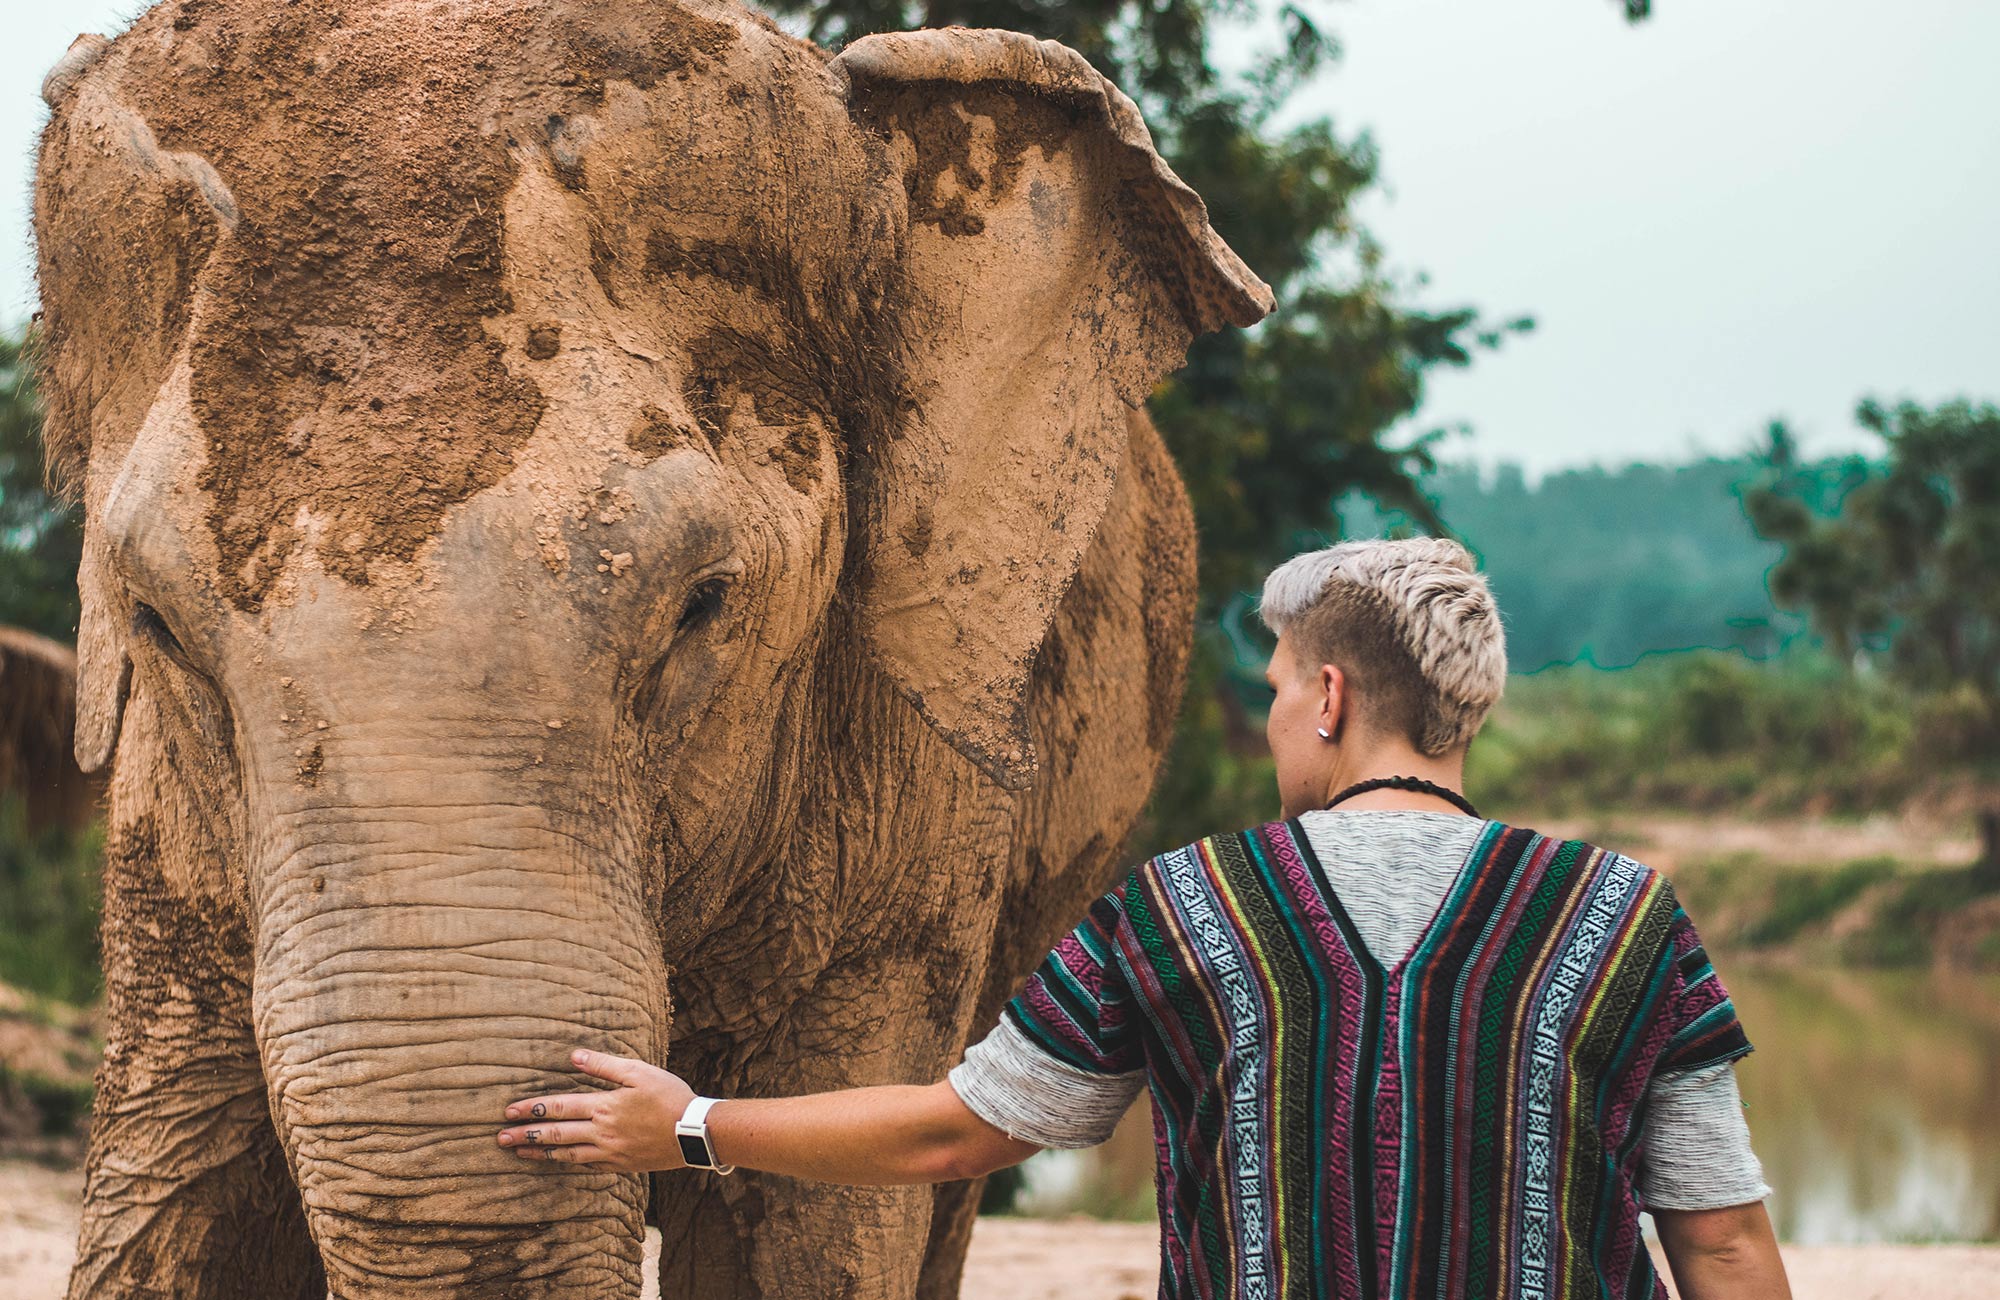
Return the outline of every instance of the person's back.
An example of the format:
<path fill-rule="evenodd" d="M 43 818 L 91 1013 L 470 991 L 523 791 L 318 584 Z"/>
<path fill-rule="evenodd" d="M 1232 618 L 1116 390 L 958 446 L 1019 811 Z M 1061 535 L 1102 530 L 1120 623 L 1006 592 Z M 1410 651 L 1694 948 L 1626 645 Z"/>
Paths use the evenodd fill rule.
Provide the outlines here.
<path fill-rule="evenodd" d="M 1097 1141 L 1143 1079 L 1153 1097 L 1163 1241 L 1163 1296 L 1655 1296 L 1657 1283 L 1639 1232 L 1641 1106 L 1651 1082 L 1729 1061 L 1749 1048 L 1672 889 L 1649 869 L 1596 847 L 1456 814 L 1321 811 L 1188 846 L 1146 862 L 1092 912 L 1091 935 L 1059 947 L 953 1079 L 972 1106 L 1020 1137 L 1062 1147 Z M 1074 1070 L 1069 1106 L 1055 1111 L 1035 1057 L 1056 1057 Z M 1764 1191 L 1743 1145 L 1734 1177 L 1752 1200 Z"/>

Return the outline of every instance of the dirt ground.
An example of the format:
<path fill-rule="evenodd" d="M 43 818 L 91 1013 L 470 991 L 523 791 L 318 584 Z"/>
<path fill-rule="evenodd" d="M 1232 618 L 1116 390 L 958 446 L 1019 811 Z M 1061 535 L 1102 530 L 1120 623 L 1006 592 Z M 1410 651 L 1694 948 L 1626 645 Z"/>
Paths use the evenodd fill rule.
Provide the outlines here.
<path fill-rule="evenodd" d="M 55 1300 L 60 1296 L 73 1250 L 79 1209 L 82 1178 L 80 1171 L 54 1171 L 30 1164 L 0 1163 L 0 1294 L 16 1300 Z"/>
<path fill-rule="evenodd" d="M 962 1296 L 968 1300 L 1153 1300 L 1156 1281 L 1156 1237 L 1153 1225 L 1106 1223 L 1082 1219 L 1056 1220 L 982 1219 L 975 1233 Z M 1799 1300 L 1987 1300 L 2000 1294 L 2000 1246 L 1822 1246 L 1785 1249 L 1794 1296 Z"/>
<path fill-rule="evenodd" d="M 1107 1223 L 1084 1219 L 1048 1220 L 988 1218 L 975 1231 L 962 1300 L 1151 1300 L 1156 1285 L 1155 1234 L 1152 1225 Z M 1794 1295 L 1804 1300 L 1984 1300 L 2000 1294 L 2000 1246 L 1824 1246 L 1786 1249 Z M 81 1187 L 81 1173 L 0 1162 L 0 1295 L 12 1300 L 59 1300 L 72 1249 Z"/>

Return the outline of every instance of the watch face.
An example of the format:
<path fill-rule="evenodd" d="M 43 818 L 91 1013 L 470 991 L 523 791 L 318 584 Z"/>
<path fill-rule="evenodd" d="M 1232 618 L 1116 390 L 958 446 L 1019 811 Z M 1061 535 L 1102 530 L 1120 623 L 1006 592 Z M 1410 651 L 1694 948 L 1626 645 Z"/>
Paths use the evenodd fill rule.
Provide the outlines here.
<path fill-rule="evenodd" d="M 677 1141 L 685 1163 L 695 1167 L 710 1167 L 710 1156 L 706 1144 L 699 1136 L 678 1134 Z"/>

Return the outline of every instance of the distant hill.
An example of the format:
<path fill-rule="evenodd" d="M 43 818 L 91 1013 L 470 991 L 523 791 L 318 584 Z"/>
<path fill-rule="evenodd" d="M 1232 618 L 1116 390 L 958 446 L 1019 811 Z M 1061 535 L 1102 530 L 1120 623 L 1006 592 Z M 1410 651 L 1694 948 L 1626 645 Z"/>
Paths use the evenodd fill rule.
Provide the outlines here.
<path fill-rule="evenodd" d="M 1510 665 L 1516 673 L 1579 660 L 1605 667 L 1628 666 L 1649 652 L 1696 647 L 1737 648 L 1761 659 L 1805 634 L 1802 620 L 1773 607 L 1764 580 L 1780 549 L 1755 537 L 1742 513 L 1738 492 L 1764 473 L 1758 460 L 1743 457 L 1707 459 L 1683 465 L 1636 465 L 1563 471 L 1531 485 L 1519 467 L 1507 464 L 1487 473 L 1469 466 L 1445 466 L 1422 483 L 1446 523 L 1478 553 L 1492 581 L 1508 629 Z M 1821 461 L 1803 469 L 1820 487 L 1819 509 L 1830 514 L 1853 484 L 1877 469 L 1871 462 L 1850 458 Z M 1340 503 L 1344 535 L 1375 536 L 1411 527 L 1408 519 L 1357 497 Z"/>

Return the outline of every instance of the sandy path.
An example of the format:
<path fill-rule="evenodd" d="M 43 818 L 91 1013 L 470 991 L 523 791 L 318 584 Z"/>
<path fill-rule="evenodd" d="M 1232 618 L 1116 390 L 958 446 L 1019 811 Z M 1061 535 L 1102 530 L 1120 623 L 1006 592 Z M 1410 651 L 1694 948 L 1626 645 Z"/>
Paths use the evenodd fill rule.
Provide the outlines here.
<path fill-rule="evenodd" d="M 1152 1225 L 1061 1220 L 983 1219 L 975 1233 L 961 1300 L 1153 1300 L 1156 1282 L 1156 1238 Z M 1989 1300 L 2000 1293 L 2000 1246 L 1862 1246 L 1790 1248 L 1785 1253 L 1798 1300 Z M 59 1300 L 73 1247 L 81 1174 L 0 1162 L 0 1295 L 9 1300 Z"/>
<path fill-rule="evenodd" d="M 55 1300 L 60 1297 L 74 1247 L 82 1181 L 81 1171 L 53 1171 L 26 1164 L 0 1163 L 0 1295 L 12 1300 Z"/>

